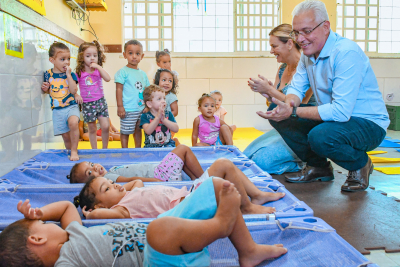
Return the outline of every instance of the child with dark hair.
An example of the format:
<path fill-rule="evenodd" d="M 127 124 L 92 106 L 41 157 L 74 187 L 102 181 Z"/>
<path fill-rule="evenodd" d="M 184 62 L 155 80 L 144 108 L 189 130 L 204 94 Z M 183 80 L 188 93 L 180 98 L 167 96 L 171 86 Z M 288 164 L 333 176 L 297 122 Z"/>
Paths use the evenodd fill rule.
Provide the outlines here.
<path fill-rule="evenodd" d="M 92 149 L 97 149 L 97 130 L 96 120 L 99 121 L 101 133 L 103 148 L 108 148 L 110 122 L 107 102 L 104 96 L 103 84 L 102 80 L 109 82 L 111 79 L 109 74 L 102 67 L 105 60 L 104 50 L 102 46 L 96 41 L 82 43 L 79 48 L 76 71 L 78 77 L 80 92 L 83 99 L 82 110 L 83 117 L 88 126 L 89 135 L 89 139 Z"/>
<path fill-rule="evenodd" d="M 193 123 L 192 142 L 192 146 L 205 146 L 228 145 L 233 145 L 232 137 L 232 133 L 230 128 L 224 121 L 214 114 L 216 110 L 216 100 L 209 94 L 203 94 L 198 101 L 198 110 L 202 114 L 195 118 Z M 197 142 L 199 138 L 200 142 Z"/>
<path fill-rule="evenodd" d="M 175 118 L 178 114 L 178 99 L 176 95 L 177 93 L 177 86 L 178 88 L 177 79 L 176 77 L 170 70 L 166 69 L 158 69 L 155 75 L 154 82 L 154 84 L 159 86 L 163 89 L 164 89 L 166 96 L 165 95 L 166 103 L 166 111 L 168 111 L 172 113 Z"/>
<path fill-rule="evenodd" d="M 145 147 L 175 147 L 175 143 L 171 136 L 171 131 L 178 132 L 179 128 L 174 117 L 171 112 L 165 110 L 166 107 L 165 92 L 163 89 L 156 85 L 151 85 L 145 88 L 143 93 L 143 97 L 145 104 L 149 111 L 141 115 L 140 123 L 140 127 L 144 130 L 145 134 Z"/>
<path fill-rule="evenodd" d="M 181 181 L 182 179 L 182 170 L 193 180 L 200 177 L 204 172 L 199 163 L 196 157 L 190 148 L 184 145 L 179 145 L 165 156 L 160 163 L 139 163 L 113 167 L 107 171 L 101 164 L 85 161 L 74 165 L 67 177 L 71 183 L 86 183 L 91 176 L 97 177 L 102 176 L 112 181 L 121 183 L 136 180 L 140 180 L 144 182 Z"/>
<path fill-rule="evenodd" d="M 232 183 L 215 178 L 200 186 L 191 196 L 193 201 L 197 200 L 197 208 L 182 212 L 182 208 L 189 208 L 183 206 L 172 209 L 148 225 L 135 222 L 112 223 L 88 228 L 83 226 L 78 212 L 72 203 L 66 201 L 53 203 L 40 208 L 34 209 L 30 207 L 29 200 L 19 202 L 17 208 L 26 217 L 7 227 L 0 235 L 0 266 L 7 266 L 147 266 L 209 266 L 211 262 L 207 246 L 219 238 L 229 237 L 238 252 L 240 266 L 254 266 L 267 259 L 279 257 L 288 251 L 281 245 L 259 245 L 254 242 L 247 228 L 239 208 L 241 197 Z M 45 221 L 57 221 L 61 222 L 61 227 L 51 223 L 46 225 Z M 206 202 L 198 198 L 208 194 L 210 198 Z"/>
<path fill-rule="evenodd" d="M 49 53 L 49 60 L 55 67 L 44 72 L 44 81 L 42 84 L 41 88 L 45 93 L 49 93 L 51 101 L 51 106 L 53 113 L 53 120 L 54 136 L 61 135 L 64 141 L 66 149 L 71 150 L 70 160 L 75 161 L 79 160 L 78 152 L 79 132 L 78 126 L 80 115 L 79 109 L 77 103 L 82 103 L 82 98 L 76 94 L 78 81 L 76 75 L 72 71 L 70 67 L 70 50 L 64 43 L 56 42 L 50 46 Z"/>
<path fill-rule="evenodd" d="M 138 65 L 144 56 L 142 44 L 136 40 L 131 40 L 125 43 L 123 55 L 128 62 L 128 64 L 122 68 L 115 74 L 116 94 L 118 110 L 117 109 L 118 115 L 121 119 L 121 125 L 120 129 L 121 137 L 121 144 L 122 148 L 127 148 L 130 134 L 134 134 L 135 146 L 136 148 L 140 148 L 142 135 L 139 126 L 140 116 L 145 106 L 143 99 L 143 92 L 144 88 L 150 85 L 148 78 L 145 72 L 138 68 Z"/>

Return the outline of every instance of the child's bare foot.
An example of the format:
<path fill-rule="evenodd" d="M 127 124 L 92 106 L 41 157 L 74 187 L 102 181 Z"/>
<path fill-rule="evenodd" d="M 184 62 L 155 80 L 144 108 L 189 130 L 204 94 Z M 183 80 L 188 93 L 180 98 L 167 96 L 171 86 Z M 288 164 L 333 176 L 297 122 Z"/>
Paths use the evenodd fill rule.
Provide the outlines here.
<path fill-rule="evenodd" d="M 228 181 L 224 181 L 223 186 L 219 194 L 219 202 L 217 211 L 214 218 L 220 221 L 219 225 L 221 226 L 223 237 L 229 236 L 233 229 L 236 222 L 237 217 L 240 211 L 240 203 L 241 197 L 236 188 L 233 184 Z"/>
<path fill-rule="evenodd" d="M 255 246 L 253 249 L 249 249 L 249 251 L 244 252 L 240 255 L 239 256 L 239 260 L 240 266 L 246 267 L 255 266 L 259 264 L 263 261 L 269 259 L 276 258 L 286 253 L 287 253 L 287 249 L 283 247 L 283 245 L 282 244 L 270 245 L 261 245 L 255 244 Z"/>
<path fill-rule="evenodd" d="M 181 144 L 178 139 L 179 138 L 174 137 L 176 138 L 173 138 L 173 139 L 175 142 L 176 147 Z"/>
<path fill-rule="evenodd" d="M 273 213 L 277 210 L 273 207 L 267 207 L 260 205 L 256 205 L 252 203 L 246 207 L 242 207 L 241 210 L 243 214 L 268 214 Z"/>
<path fill-rule="evenodd" d="M 252 203 L 257 205 L 261 205 L 267 202 L 279 200 L 285 196 L 285 193 L 277 193 L 265 192 L 261 192 L 260 194 L 252 198 L 251 201 Z"/>
<path fill-rule="evenodd" d="M 79 160 L 78 152 L 76 151 L 71 150 L 70 161 L 75 161 Z"/>

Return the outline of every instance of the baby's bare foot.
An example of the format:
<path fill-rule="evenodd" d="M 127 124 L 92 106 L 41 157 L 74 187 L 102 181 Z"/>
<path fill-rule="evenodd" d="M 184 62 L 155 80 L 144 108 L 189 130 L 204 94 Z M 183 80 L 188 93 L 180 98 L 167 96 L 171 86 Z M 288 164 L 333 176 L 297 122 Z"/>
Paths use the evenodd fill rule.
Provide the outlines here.
<path fill-rule="evenodd" d="M 287 253 L 287 249 L 283 247 L 283 245 L 282 244 L 270 245 L 260 245 L 256 244 L 255 246 L 252 250 L 245 252 L 240 255 L 239 256 L 239 260 L 240 266 L 246 267 L 255 266 L 259 264 L 264 260 L 276 258 L 286 253 Z"/>
<path fill-rule="evenodd" d="M 79 160 L 78 152 L 76 151 L 71 151 L 70 159 L 71 161 L 75 161 Z"/>
<path fill-rule="evenodd" d="M 233 184 L 228 181 L 224 181 L 223 186 L 219 194 L 219 202 L 217 211 L 214 218 L 220 221 L 221 229 L 224 237 L 229 236 L 233 229 L 237 218 L 240 211 L 240 205 L 241 197 L 236 188 Z"/>
<path fill-rule="evenodd" d="M 242 213 L 245 214 L 268 214 L 276 212 L 276 209 L 273 207 L 267 207 L 259 205 L 256 205 L 252 203 L 246 207 L 241 209 Z"/>
<path fill-rule="evenodd" d="M 261 205 L 267 202 L 279 200 L 285 196 L 285 193 L 277 193 L 265 192 L 261 192 L 260 194 L 252 198 L 251 201 L 252 203 L 257 205 Z"/>

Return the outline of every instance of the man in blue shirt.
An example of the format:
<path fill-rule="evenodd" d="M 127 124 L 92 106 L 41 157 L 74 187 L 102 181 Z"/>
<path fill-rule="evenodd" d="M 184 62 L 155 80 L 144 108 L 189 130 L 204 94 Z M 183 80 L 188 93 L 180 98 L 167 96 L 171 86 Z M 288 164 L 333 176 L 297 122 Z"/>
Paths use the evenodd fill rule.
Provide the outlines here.
<path fill-rule="evenodd" d="M 384 102 L 378 86 L 377 80 L 370 64 L 369 59 L 356 43 L 340 36 L 330 30 L 329 18 L 324 4 L 316 0 L 306 0 L 295 7 L 293 14 L 293 26 L 292 37 L 301 47 L 303 51 L 296 73 L 293 78 L 284 102 L 273 99 L 277 107 L 270 111 L 256 113 L 270 121 L 271 125 L 280 133 L 289 146 L 307 165 L 300 174 L 286 176 L 287 182 L 298 182 L 329 181 L 334 179 L 333 169 L 328 158 L 349 171 L 346 182 L 342 186 L 342 191 L 362 191 L 369 187 L 369 176 L 373 170 L 373 165 L 366 152 L 374 149 L 381 143 L 386 134 L 386 130 L 390 122 Z M 306 92 L 311 86 L 318 105 L 314 107 L 301 105 L 300 104 Z"/>

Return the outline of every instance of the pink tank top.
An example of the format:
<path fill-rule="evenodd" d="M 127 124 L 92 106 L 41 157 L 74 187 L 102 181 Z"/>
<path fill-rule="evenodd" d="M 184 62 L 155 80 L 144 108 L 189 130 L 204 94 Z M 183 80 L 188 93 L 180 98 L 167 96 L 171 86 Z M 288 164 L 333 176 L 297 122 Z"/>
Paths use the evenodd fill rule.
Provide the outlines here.
<path fill-rule="evenodd" d="M 130 218 L 154 218 L 163 213 L 173 208 L 180 203 L 180 199 L 187 196 L 189 193 L 186 187 L 179 189 L 173 187 L 158 185 L 155 186 L 135 188 L 131 191 L 127 191 L 126 195 L 124 196 L 118 204 L 111 207 L 112 209 L 118 206 L 121 206 L 126 208 L 130 214 Z"/>
<path fill-rule="evenodd" d="M 206 143 L 211 145 L 215 144 L 219 135 L 220 125 L 220 121 L 218 117 L 219 116 L 214 115 L 215 121 L 214 123 L 211 123 L 205 120 L 202 114 L 200 115 L 199 116 L 200 120 L 199 127 L 199 133 L 198 135 L 199 139 L 202 143 Z"/>

